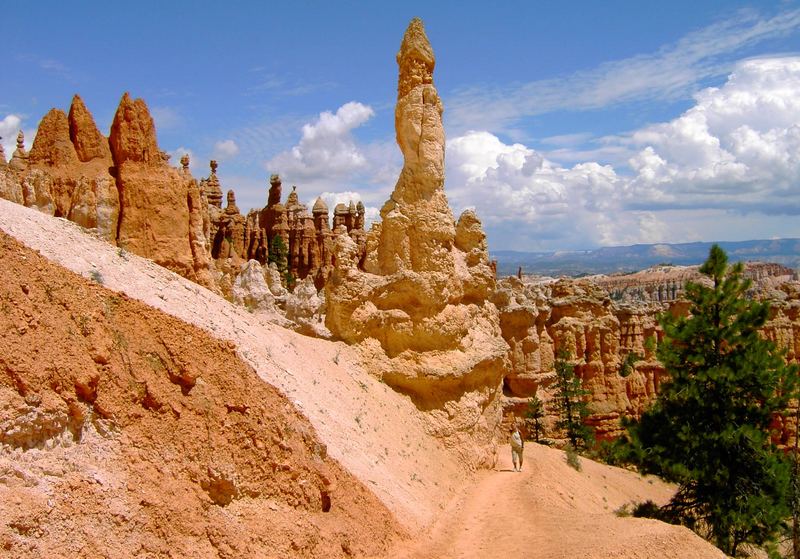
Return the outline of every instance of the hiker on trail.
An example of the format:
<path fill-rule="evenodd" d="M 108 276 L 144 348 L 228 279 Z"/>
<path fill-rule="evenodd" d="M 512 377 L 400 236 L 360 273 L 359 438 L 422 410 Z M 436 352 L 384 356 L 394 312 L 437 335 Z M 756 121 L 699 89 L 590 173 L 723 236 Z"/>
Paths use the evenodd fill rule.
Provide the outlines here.
<path fill-rule="evenodd" d="M 523 457 L 524 443 L 516 425 L 512 429 L 511 440 L 510 438 L 513 465 L 515 471 L 521 471 L 523 463 Z"/>

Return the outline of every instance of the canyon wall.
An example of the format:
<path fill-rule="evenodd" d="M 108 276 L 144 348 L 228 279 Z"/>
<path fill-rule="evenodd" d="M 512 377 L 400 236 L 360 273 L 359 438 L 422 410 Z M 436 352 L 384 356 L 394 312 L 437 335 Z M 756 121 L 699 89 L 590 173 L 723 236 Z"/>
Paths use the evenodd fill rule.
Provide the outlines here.
<path fill-rule="evenodd" d="M 665 293 L 680 281 L 701 279 L 696 266 L 640 272 L 637 276 L 642 282 L 638 284 L 629 276 L 549 280 L 525 283 L 514 276 L 500 280 L 492 301 L 500 308 L 502 333 L 509 346 L 510 371 L 504 379 L 504 409 L 507 422 L 524 418 L 530 398 L 535 394 L 544 404 L 546 413 L 544 421 L 547 436 L 560 436 L 555 428 L 557 417 L 551 401 L 555 392 L 554 359 L 560 349 L 565 349 L 572 357 L 576 373 L 589 393 L 591 414 L 588 422 L 595 427 L 599 439 L 609 439 L 621 434 L 620 418 L 637 417 L 652 403 L 665 376 L 664 370 L 654 355 L 663 335 L 656 317 L 664 311 L 685 312 L 687 307 L 679 298 L 657 301 L 649 294 Z M 745 275 L 755 279 L 751 295 L 771 301 L 772 313 L 762 332 L 784 349 L 789 362 L 800 362 L 800 285 L 784 267 L 757 263 L 747 265 Z M 643 294 L 642 299 L 633 299 L 630 294 Z M 626 362 L 629 355 L 636 358 L 635 363 Z M 626 297 L 614 297 L 624 289 Z"/>

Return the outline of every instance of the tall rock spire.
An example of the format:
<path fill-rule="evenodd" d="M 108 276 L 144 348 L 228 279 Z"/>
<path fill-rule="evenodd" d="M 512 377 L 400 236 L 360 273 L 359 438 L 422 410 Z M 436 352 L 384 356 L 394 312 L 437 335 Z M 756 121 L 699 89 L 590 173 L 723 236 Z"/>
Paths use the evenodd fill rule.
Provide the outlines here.
<path fill-rule="evenodd" d="M 155 124 L 143 99 L 134 99 L 126 92 L 121 100 L 112 124 L 109 143 L 114 164 L 116 181 L 119 192 L 121 212 L 117 230 L 117 244 L 153 261 L 205 286 L 214 286 L 209 267 L 210 253 L 204 237 L 203 212 L 209 210 L 201 206 L 200 189 L 190 174 L 183 173 L 169 165 L 167 156 L 158 148 Z"/>
<path fill-rule="evenodd" d="M 433 83 L 434 55 L 421 20 L 415 18 L 408 26 L 396 58 L 399 67 L 398 98 L 395 114 L 396 139 L 404 158 L 404 166 L 390 199 L 381 210 L 382 225 L 378 259 L 382 273 L 393 273 L 401 269 L 451 273 L 454 265 L 450 252 L 455 233 L 453 216 L 444 194 L 444 163 L 445 139 L 442 121 L 443 104 Z"/>
<path fill-rule="evenodd" d="M 72 100 L 68 117 L 70 138 L 80 161 L 85 162 L 95 159 L 100 159 L 111 163 L 111 156 L 108 139 L 100 133 L 92 116 L 80 96 L 76 94 Z"/>
<path fill-rule="evenodd" d="M 24 146 L 24 132 L 20 129 L 17 135 L 16 142 L 16 148 L 8 165 L 8 166 L 17 171 L 25 171 L 28 167 L 28 163 L 29 155 Z"/>
<path fill-rule="evenodd" d="M 398 99 L 402 98 L 418 85 L 433 84 L 432 76 L 435 64 L 435 59 L 433 51 L 424 29 L 422 19 L 414 18 L 410 23 L 403 38 L 400 49 L 396 57 L 400 72 L 398 84 Z"/>
<path fill-rule="evenodd" d="M 67 165 L 77 163 L 78 158 L 70 138 L 68 117 L 62 110 L 53 108 L 41 119 L 29 156 L 29 162 L 53 165 Z"/>
<path fill-rule="evenodd" d="M 472 212 L 461 219 L 457 228 L 444 192 L 445 137 L 442 122 L 443 106 L 433 82 L 435 58 L 421 21 L 414 18 L 405 32 L 398 55 L 398 97 L 395 115 L 396 137 L 404 158 L 404 166 L 389 200 L 381 208 L 381 223 L 365 235 L 366 256 L 360 261 L 355 235 L 338 235 L 334 245 L 334 270 L 326 289 L 326 325 L 334 335 L 348 342 L 363 344 L 368 368 L 381 376 L 385 383 L 411 396 L 421 409 L 427 409 L 430 432 L 454 442 L 447 445 L 464 450 L 464 464 L 490 465 L 494 459 L 493 437 L 500 419 L 501 380 L 508 346 L 502 338 L 497 309 L 488 298 L 494 289 L 494 274 L 488 262 L 485 239 L 479 220 Z M 334 211 L 334 226 L 344 217 L 363 216 L 365 208 L 339 206 Z"/>
<path fill-rule="evenodd" d="M 141 99 L 132 99 L 127 91 L 120 102 L 111 127 L 109 142 L 114 162 L 118 166 L 127 161 L 156 165 L 160 165 L 164 161 L 157 143 L 155 126 L 146 103 Z"/>

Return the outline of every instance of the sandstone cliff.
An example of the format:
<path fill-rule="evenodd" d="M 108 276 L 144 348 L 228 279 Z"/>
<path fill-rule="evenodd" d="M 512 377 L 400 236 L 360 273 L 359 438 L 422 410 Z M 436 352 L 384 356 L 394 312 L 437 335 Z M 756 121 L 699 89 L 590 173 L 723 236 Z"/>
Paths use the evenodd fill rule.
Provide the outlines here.
<path fill-rule="evenodd" d="M 483 465 L 492 463 L 494 432 L 500 416 L 499 389 L 507 346 L 500 335 L 498 311 L 488 298 L 494 288 L 494 276 L 489 265 L 484 235 L 476 216 L 470 213 L 460 219 L 457 227 L 444 193 L 444 134 L 441 118 L 443 106 L 433 83 L 434 56 L 421 21 L 415 18 L 408 27 L 396 59 L 399 65 L 398 98 L 395 116 L 397 140 L 404 157 L 404 166 L 391 197 L 381 209 L 381 223 L 370 231 L 364 240 L 366 254 L 362 262 L 358 246 L 352 237 L 340 234 L 334 241 L 335 268 L 326 288 L 327 309 L 326 324 L 333 335 L 362 348 L 367 366 L 391 386 L 410 395 L 420 409 L 428 412 L 431 432 L 464 450 L 466 464 Z"/>

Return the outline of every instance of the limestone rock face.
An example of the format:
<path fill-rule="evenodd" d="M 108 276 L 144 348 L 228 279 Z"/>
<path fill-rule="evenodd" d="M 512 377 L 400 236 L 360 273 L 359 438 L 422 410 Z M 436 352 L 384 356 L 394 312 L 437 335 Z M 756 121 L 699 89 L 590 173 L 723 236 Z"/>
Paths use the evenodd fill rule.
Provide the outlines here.
<path fill-rule="evenodd" d="M 16 173 L 6 166 L 2 166 L 0 169 L 0 198 L 6 199 L 19 204 L 24 204 L 24 198 L 21 183 Z"/>
<path fill-rule="evenodd" d="M 118 226 L 117 244 L 210 288 L 213 284 L 209 268 L 210 258 L 199 239 L 192 240 L 193 234 L 202 228 L 199 186 L 192 178 L 169 166 L 166 159 L 158 148 L 153 121 L 143 100 L 133 100 L 126 92 L 121 101 L 113 121 L 109 143 L 114 164 L 122 209 Z"/>
<path fill-rule="evenodd" d="M 280 273 L 275 263 L 270 263 L 265 270 L 265 279 L 270 290 L 275 297 L 279 299 L 287 297 L 288 291 L 282 284 Z"/>
<path fill-rule="evenodd" d="M 318 292 L 312 277 L 308 276 L 297 284 L 291 294 L 287 295 L 285 303 L 286 318 L 297 325 L 296 330 L 302 333 L 319 337 L 330 337 L 330 333 L 325 326 L 323 320 L 326 309 L 324 295 Z"/>
<path fill-rule="evenodd" d="M 335 269 L 326 286 L 327 311 L 326 324 L 334 336 L 361 346 L 367 366 L 391 386 L 410 395 L 427 414 L 430 431 L 464 452 L 465 463 L 475 466 L 491 464 L 493 457 L 493 435 L 499 419 L 499 391 L 507 346 L 500 335 L 499 311 L 488 299 L 495 284 L 480 223 L 474 214 L 464 216 L 458 243 L 453 216 L 444 193 L 444 134 L 441 118 L 443 105 L 433 84 L 434 56 L 420 20 L 414 19 L 408 27 L 397 58 L 399 73 L 396 121 L 397 142 L 404 156 L 404 166 L 391 197 L 381 209 L 381 224 L 359 238 L 337 234 L 333 246 Z M 336 208 L 335 215 L 344 214 L 345 208 Z M 342 230 L 346 224 L 334 222 Z"/>

